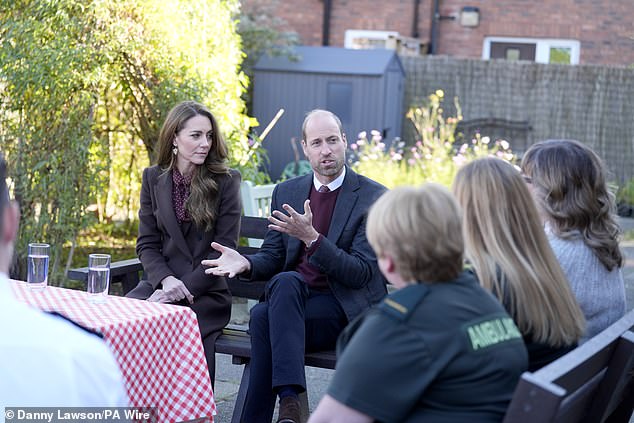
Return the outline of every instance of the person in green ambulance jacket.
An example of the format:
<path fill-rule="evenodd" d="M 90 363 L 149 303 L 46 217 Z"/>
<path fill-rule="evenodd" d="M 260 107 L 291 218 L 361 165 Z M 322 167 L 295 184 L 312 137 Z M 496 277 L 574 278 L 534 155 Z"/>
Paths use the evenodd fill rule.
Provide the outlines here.
<path fill-rule="evenodd" d="M 335 422 L 498 422 L 502 420 L 520 376 L 527 369 L 528 357 L 520 332 L 502 306 L 491 294 L 483 289 L 472 272 L 463 270 L 464 247 L 459 206 L 445 187 L 434 184 L 426 184 L 419 188 L 405 187 L 392 190 L 380 197 L 368 213 L 367 237 L 378 258 L 379 267 L 387 280 L 399 289 L 374 308 L 350 323 L 339 338 L 337 369 L 326 393 L 308 423 Z"/>

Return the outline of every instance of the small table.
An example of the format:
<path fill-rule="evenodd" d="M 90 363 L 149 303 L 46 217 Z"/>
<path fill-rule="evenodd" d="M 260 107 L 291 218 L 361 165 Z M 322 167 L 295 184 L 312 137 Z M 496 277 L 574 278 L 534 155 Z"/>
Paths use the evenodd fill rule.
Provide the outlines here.
<path fill-rule="evenodd" d="M 82 325 L 101 333 L 111 350 L 121 369 L 132 407 L 156 407 L 158 422 L 175 422 L 207 417 L 211 422 L 216 412 L 216 408 L 199 329 L 195 313 L 188 307 L 156 303 L 109 295 L 105 304 L 90 304 L 86 292 L 48 286 L 44 291 L 31 291 L 26 283 L 12 280 L 12 288 L 18 300 L 43 310 L 57 312 Z"/>

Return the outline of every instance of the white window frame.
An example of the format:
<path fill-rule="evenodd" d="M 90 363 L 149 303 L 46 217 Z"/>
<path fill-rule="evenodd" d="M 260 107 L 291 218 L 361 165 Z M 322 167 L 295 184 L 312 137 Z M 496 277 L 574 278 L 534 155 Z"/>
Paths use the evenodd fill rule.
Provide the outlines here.
<path fill-rule="evenodd" d="M 349 29 L 345 31 L 344 48 L 354 48 L 354 40 L 360 38 L 364 38 L 370 40 L 383 41 L 387 42 L 389 36 L 398 37 L 399 33 L 395 31 L 362 30 Z"/>
<path fill-rule="evenodd" d="M 550 49 L 561 47 L 570 49 L 571 64 L 575 65 L 579 64 L 580 50 L 580 42 L 576 40 L 566 39 L 534 38 L 502 37 L 485 37 L 483 44 L 482 58 L 486 60 L 490 59 L 490 55 L 491 43 L 511 43 L 532 44 L 536 44 L 535 62 L 540 63 L 549 63 L 550 53 Z"/>

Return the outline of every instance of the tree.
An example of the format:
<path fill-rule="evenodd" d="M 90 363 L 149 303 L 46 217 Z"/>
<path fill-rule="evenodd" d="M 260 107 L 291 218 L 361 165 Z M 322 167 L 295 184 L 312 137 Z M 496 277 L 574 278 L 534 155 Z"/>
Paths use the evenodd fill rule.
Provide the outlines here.
<path fill-rule="evenodd" d="M 104 216 L 106 209 L 136 210 L 141 169 L 152 160 L 160 126 L 168 110 L 179 101 L 191 98 L 210 105 L 229 141 L 235 164 L 251 150 L 246 133 L 253 122 L 245 113 L 242 95 L 249 80 L 239 70 L 242 56 L 235 18 L 239 10 L 238 0 L 150 0 L 139 2 L 131 0 L 99 1 L 55 0 L 0 0 L 0 138 L 8 160 L 14 193 L 21 205 L 22 222 L 17 249 L 20 263 L 24 263 L 26 242 L 45 240 L 52 244 L 51 271 L 54 280 L 60 280 L 61 245 L 74 242 L 78 233 L 91 222 L 86 210 L 89 204 L 98 203 Z"/>

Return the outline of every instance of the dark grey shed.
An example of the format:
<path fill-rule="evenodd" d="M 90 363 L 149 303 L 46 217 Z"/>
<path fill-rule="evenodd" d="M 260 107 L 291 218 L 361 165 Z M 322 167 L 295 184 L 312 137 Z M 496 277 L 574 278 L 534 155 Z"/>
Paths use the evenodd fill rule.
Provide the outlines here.
<path fill-rule="evenodd" d="M 295 60 L 284 57 L 263 56 L 255 65 L 254 76 L 253 111 L 261 126 L 260 133 L 281 108 L 286 111 L 264 141 L 270 160 L 270 174 L 273 180 L 279 177 L 286 164 L 292 162 L 295 158 L 291 144 L 291 138 L 296 140 L 300 158 L 304 159 L 300 144 L 302 138 L 301 127 L 305 114 L 318 107 L 329 110 L 340 116 L 349 144 L 356 141 L 359 131 L 380 130 L 387 141 L 401 136 L 402 111 L 405 71 L 395 51 L 386 49 L 358 50 L 330 47 L 296 47 L 294 51 Z"/>

